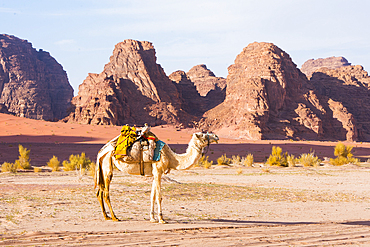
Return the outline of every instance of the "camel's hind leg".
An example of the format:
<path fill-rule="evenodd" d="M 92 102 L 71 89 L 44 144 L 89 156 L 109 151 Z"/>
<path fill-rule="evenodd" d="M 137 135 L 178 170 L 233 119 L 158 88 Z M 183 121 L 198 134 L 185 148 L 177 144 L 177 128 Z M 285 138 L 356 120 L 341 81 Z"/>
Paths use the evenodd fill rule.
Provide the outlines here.
<path fill-rule="evenodd" d="M 99 167 L 100 171 L 100 175 L 103 181 L 99 181 L 99 188 L 97 194 L 98 199 L 103 213 L 104 218 L 107 220 L 119 221 L 119 220 L 115 215 L 112 208 L 109 195 L 109 188 L 113 175 L 113 169 L 111 159 L 110 157 L 105 157 L 101 160 L 103 161 Z M 108 216 L 105 209 L 104 204 L 104 200 L 107 205 L 110 211 L 111 217 Z"/>

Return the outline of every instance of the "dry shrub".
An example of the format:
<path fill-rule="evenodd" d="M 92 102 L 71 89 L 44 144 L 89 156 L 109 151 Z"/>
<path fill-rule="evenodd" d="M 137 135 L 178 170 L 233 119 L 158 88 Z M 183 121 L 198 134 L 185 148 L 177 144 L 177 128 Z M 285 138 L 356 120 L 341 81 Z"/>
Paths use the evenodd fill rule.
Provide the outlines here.
<path fill-rule="evenodd" d="M 261 170 L 266 173 L 269 173 L 270 171 L 270 169 L 268 168 L 262 168 Z"/>
<path fill-rule="evenodd" d="M 202 156 L 199 160 L 195 166 L 199 167 L 203 167 L 207 169 L 211 167 L 213 163 L 213 161 L 208 161 L 209 156 Z"/>
<path fill-rule="evenodd" d="M 16 164 L 7 162 L 4 162 L 1 167 L 1 171 L 4 172 L 8 172 L 15 173 L 17 172 L 17 168 Z"/>
<path fill-rule="evenodd" d="M 253 154 L 249 154 L 245 157 L 243 157 L 241 162 L 243 166 L 252 167 L 254 162 L 254 158 Z"/>
<path fill-rule="evenodd" d="M 342 143 L 338 143 L 335 148 L 334 151 L 334 155 L 338 157 L 334 159 L 330 159 L 330 164 L 337 166 L 340 166 L 345 164 L 349 164 L 349 163 L 357 165 L 359 163 L 359 159 L 355 158 L 353 158 L 353 154 L 351 152 L 353 148 L 352 146 L 346 146 Z"/>
<path fill-rule="evenodd" d="M 242 174 L 243 172 L 242 168 L 238 168 L 236 172 L 238 173 L 236 174 Z"/>
<path fill-rule="evenodd" d="M 270 165 L 271 166 L 281 166 L 286 167 L 288 166 L 287 157 L 288 154 L 286 153 L 282 153 L 282 149 L 279 147 L 273 146 L 272 148 L 272 152 L 268 159 L 267 159 L 266 163 Z"/>
<path fill-rule="evenodd" d="M 19 154 L 18 160 L 15 161 L 15 165 L 16 165 L 18 169 L 29 169 L 31 168 L 29 155 L 31 151 L 21 145 L 19 145 Z"/>
<path fill-rule="evenodd" d="M 88 159 L 83 151 L 81 154 L 82 155 L 70 155 L 69 160 L 69 162 L 65 160 L 62 164 L 63 164 L 64 171 L 71 171 L 79 169 L 85 169 L 89 167 L 92 162 L 91 161 L 89 158 Z"/>
<path fill-rule="evenodd" d="M 312 166 L 315 167 L 320 166 L 321 161 L 318 157 L 313 154 L 315 153 L 303 153 L 305 154 L 301 154 L 301 155 L 298 161 L 299 161 L 299 163 L 306 167 Z"/>
<path fill-rule="evenodd" d="M 226 157 L 226 154 L 223 155 L 217 159 L 217 164 L 220 165 L 225 165 L 229 166 L 231 163 L 231 159 Z"/>
<path fill-rule="evenodd" d="M 41 172 L 42 170 L 42 168 L 40 167 L 34 167 L 34 172 L 37 173 Z"/>
<path fill-rule="evenodd" d="M 58 171 L 59 171 L 60 167 L 60 163 L 57 157 L 53 155 L 53 157 L 48 161 L 50 162 L 47 162 L 48 167 L 51 167 L 53 172 Z"/>
<path fill-rule="evenodd" d="M 297 160 L 294 155 L 288 155 L 287 158 L 287 162 L 289 167 L 295 167 L 297 162 L 298 162 L 298 158 Z"/>
<path fill-rule="evenodd" d="M 87 167 L 90 176 L 94 177 L 95 176 L 95 172 L 96 164 L 95 162 L 91 162 L 88 168 Z"/>
<path fill-rule="evenodd" d="M 233 155 L 231 159 L 231 163 L 234 165 L 240 165 L 242 160 L 240 156 L 238 154 L 237 156 Z"/>

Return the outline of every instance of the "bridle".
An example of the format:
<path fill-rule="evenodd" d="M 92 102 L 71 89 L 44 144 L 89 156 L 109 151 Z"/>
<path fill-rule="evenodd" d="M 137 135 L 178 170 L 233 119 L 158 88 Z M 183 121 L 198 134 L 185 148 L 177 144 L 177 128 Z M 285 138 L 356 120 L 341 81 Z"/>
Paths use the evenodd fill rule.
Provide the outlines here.
<path fill-rule="evenodd" d="M 204 153 L 205 148 L 203 148 L 202 152 L 202 156 L 205 156 L 209 150 L 210 142 L 209 132 L 206 133 L 207 143 L 207 147 L 205 152 Z"/>

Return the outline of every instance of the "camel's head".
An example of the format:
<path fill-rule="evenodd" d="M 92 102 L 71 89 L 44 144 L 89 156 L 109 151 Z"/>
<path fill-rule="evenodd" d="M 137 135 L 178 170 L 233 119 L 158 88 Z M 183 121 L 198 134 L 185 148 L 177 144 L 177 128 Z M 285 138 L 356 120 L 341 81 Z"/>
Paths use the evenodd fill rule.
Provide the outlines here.
<path fill-rule="evenodd" d="M 200 141 L 203 144 L 208 145 L 214 142 L 217 143 L 218 143 L 219 138 L 218 137 L 216 134 L 207 132 L 208 133 L 199 132 L 194 134 Z"/>

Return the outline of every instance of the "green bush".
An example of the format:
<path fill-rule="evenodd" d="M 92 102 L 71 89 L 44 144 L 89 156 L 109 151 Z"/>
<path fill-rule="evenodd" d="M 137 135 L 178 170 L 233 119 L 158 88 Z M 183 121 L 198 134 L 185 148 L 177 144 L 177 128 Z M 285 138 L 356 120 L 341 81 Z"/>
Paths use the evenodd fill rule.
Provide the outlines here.
<path fill-rule="evenodd" d="M 301 154 L 300 158 L 298 160 L 299 163 L 306 167 L 307 167 L 311 166 L 316 167 L 320 165 L 321 161 L 318 157 L 313 154 L 315 153 L 303 153 L 305 154 Z"/>
<path fill-rule="evenodd" d="M 357 165 L 359 163 L 359 159 L 355 158 L 353 158 L 353 154 L 351 152 L 353 148 L 352 146 L 346 146 L 342 143 L 338 143 L 335 148 L 334 151 L 334 155 L 338 157 L 334 159 L 330 159 L 330 164 L 337 166 L 340 166 L 345 164 L 349 164 L 349 163 Z"/>
<path fill-rule="evenodd" d="M 28 150 L 21 145 L 19 145 L 19 155 L 20 153 L 18 160 L 15 161 L 15 165 L 16 165 L 18 169 L 29 169 L 31 168 L 29 154 L 30 154 L 30 150 Z"/>
<path fill-rule="evenodd" d="M 266 163 L 270 165 L 271 166 L 280 166 L 287 167 L 288 165 L 287 156 L 288 156 L 287 152 L 282 154 L 282 149 L 279 147 L 272 146 L 272 152 L 268 159 L 267 159 Z"/>
<path fill-rule="evenodd" d="M 82 155 L 70 155 L 69 160 L 69 162 L 65 160 L 65 161 L 62 162 L 64 170 L 65 171 L 71 171 L 79 169 L 85 169 L 89 168 L 90 164 L 92 163 L 90 159 L 86 157 L 86 156 L 84 152 L 80 154 Z"/>
<path fill-rule="evenodd" d="M 7 162 L 4 162 L 1 167 L 1 171 L 4 172 L 10 172 L 15 173 L 17 172 L 17 168 L 16 164 Z"/>
<path fill-rule="evenodd" d="M 58 171 L 59 171 L 60 167 L 60 163 L 57 157 L 53 155 L 53 156 L 47 163 L 48 166 L 51 167 L 53 172 Z"/>

